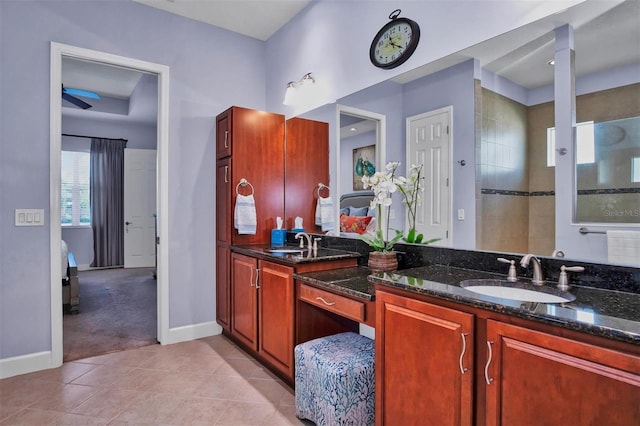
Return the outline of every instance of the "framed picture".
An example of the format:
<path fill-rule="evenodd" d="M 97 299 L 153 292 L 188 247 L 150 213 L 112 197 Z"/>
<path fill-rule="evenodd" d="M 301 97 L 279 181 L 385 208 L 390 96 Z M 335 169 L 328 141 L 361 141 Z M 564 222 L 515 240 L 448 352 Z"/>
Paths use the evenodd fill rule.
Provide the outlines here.
<path fill-rule="evenodd" d="M 353 165 L 352 169 L 353 181 L 353 190 L 364 190 L 361 178 L 366 175 L 371 177 L 376 171 L 375 145 L 371 145 L 353 149 Z"/>

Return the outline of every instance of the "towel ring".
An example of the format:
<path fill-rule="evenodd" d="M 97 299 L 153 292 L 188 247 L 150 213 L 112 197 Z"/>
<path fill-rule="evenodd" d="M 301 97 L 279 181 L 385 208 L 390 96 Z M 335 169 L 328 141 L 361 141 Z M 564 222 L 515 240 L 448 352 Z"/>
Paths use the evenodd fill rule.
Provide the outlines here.
<path fill-rule="evenodd" d="M 236 186 L 236 193 L 237 195 L 241 195 L 239 192 L 239 188 L 240 186 L 244 187 L 248 185 L 250 187 L 251 191 L 251 193 L 247 195 L 253 195 L 255 191 L 254 192 L 254 188 L 251 183 L 246 180 L 245 178 L 241 178 L 241 179 L 237 185 Z"/>
<path fill-rule="evenodd" d="M 319 182 L 316 190 L 316 194 L 317 198 L 320 198 L 320 191 L 324 189 L 328 190 L 327 191 L 327 196 L 331 195 L 330 194 L 330 188 L 324 184 Z"/>

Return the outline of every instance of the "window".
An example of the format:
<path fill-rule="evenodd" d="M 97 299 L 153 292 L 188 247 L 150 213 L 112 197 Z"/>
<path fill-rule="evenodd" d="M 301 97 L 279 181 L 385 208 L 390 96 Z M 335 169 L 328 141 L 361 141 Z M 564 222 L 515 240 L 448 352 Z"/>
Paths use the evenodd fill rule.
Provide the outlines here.
<path fill-rule="evenodd" d="M 587 164 L 595 162 L 594 124 L 593 120 L 588 122 L 578 123 L 576 126 L 576 143 L 577 149 L 576 164 Z M 555 128 L 547 128 L 547 167 L 555 167 Z"/>
<path fill-rule="evenodd" d="M 631 167 L 632 173 L 631 182 L 635 183 L 639 183 L 640 181 L 640 157 L 632 157 L 631 161 L 632 163 Z"/>
<path fill-rule="evenodd" d="M 89 182 L 90 160 L 90 154 L 87 152 L 61 151 L 61 226 L 88 226 L 91 224 L 90 215 L 90 187 Z"/>

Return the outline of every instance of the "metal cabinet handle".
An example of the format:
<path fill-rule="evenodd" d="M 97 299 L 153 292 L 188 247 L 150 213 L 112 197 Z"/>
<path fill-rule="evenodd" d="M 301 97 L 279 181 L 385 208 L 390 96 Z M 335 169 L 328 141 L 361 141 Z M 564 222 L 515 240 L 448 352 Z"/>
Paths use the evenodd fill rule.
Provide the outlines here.
<path fill-rule="evenodd" d="M 254 282 L 253 275 L 254 268 L 250 268 L 251 275 L 250 276 L 250 286 L 254 286 Z"/>
<path fill-rule="evenodd" d="M 225 166 L 224 179 L 225 183 L 228 183 L 229 181 L 228 174 L 229 166 Z"/>
<path fill-rule="evenodd" d="M 227 148 L 228 148 L 228 130 L 225 130 L 225 134 L 224 147 Z"/>
<path fill-rule="evenodd" d="M 491 384 L 494 379 L 493 378 L 489 378 L 488 373 L 488 369 L 492 361 L 492 355 L 493 355 L 492 351 L 492 347 L 493 341 L 487 341 L 488 351 L 489 354 L 487 362 L 485 366 L 485 370 L 484 372 L 485 376 L 485 380 L 487 384 Z"/>
<path fill-rule="evenodd" d="M 335 305 L 336 302 L 328 302 L 323 298 L 319 296 L 315 298 L 317 299 L 315 300 L 319 300 L 325 304 L 325 305 L 330 306 Z"/>
<path fill-rule="evenodd" d="M 464 374 L 468 369 L 463 366 L 463 358 L 465 354 L 466 350 L 466 336 L 470 333 L 461 333 L 462 343 L 463 345 L 459 360 L 459 365 L 461 373 Z"/>
<path fill-rule="evenodd" d="M 258 289 L 260 288 L 259 281 L 259 273 L 260 269 L 258 268 L 256 268 L 256 274 L 255 283 L 256 289 Z"/>

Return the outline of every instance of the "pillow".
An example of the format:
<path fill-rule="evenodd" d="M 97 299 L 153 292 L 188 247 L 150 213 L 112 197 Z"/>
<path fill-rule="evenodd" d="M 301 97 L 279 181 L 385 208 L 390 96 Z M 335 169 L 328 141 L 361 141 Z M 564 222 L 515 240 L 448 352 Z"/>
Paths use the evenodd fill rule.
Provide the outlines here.
<path fill-rule="evenodd" d="M 340 217 L 340 231 L 342 232 L 364 234 L 366 231 L 369 224 L 373 217 L 367 216 L 350 216 L 342 214 Z"/>
<path fill-rule="evenodd" d="M 367 206 L 365 207 L 350 207 L 349 215 L 354 216 L 367 216 L 368 214 L 369 207 Z"/>
<path fill-rule="evenodd" d="M 340 209 L 340 215 L 342 215 L 343 214 L 348 216 L 350 213 L 350 207 L 345 207 Z"/>

